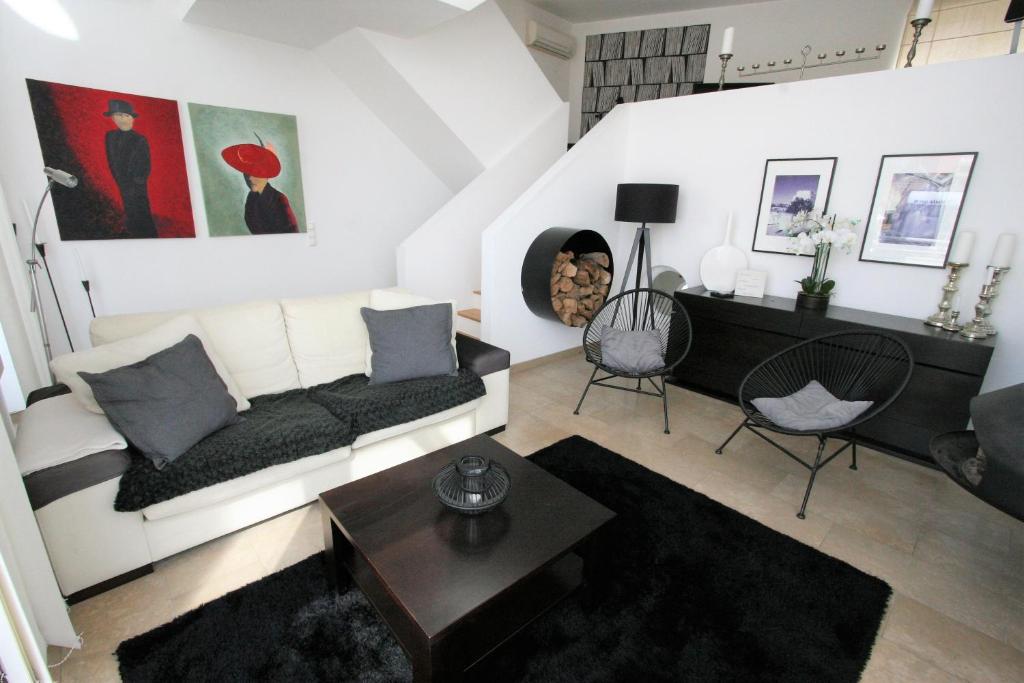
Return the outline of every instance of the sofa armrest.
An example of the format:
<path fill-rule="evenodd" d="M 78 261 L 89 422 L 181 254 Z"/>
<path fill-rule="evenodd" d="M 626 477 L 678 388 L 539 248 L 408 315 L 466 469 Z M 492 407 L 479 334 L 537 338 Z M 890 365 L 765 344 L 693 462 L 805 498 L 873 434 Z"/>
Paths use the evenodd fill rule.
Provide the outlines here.
<path fill-rule="evenodd" d="M 510 352 L 474 338 L 458 333 L 456 337 L 456 347 L 459 366 L 467 368 L 482 377 L 486 375 L 510 368 Z"/>
<path fill-rule="evenodd" d="M 128 470 L 132 459 L 127 450 L 107 450 L 26 475 L 23 480 L 33 510 L 37 510 L 59 499 L 108 480 L 118 478 Z"/>
<path fill-rule="evenodd" d="M 63 383 L 58 383 L 53 385 L 39 388 L 30 392 L 26 400 L 26 407 L 42 400 L 70 393 L 70 389 Z"/>

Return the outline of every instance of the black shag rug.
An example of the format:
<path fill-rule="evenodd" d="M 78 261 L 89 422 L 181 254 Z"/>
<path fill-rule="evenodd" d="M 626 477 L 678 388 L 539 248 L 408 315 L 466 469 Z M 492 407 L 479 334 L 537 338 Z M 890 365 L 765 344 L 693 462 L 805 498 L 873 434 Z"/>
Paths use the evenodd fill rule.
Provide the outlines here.
<path fill-rule="evenodd" d="M 886 583 L 794 540 L 577 435 L 531 455 L 532 461 L 618 513 L 606 539 L 610 545 L 601 562 L 590 565 L 581 587 L 477 666 L 470 678 L 485 681 L 856 681 L 868 659 L 892 589 Z M 124 681 L 411 681 L 411 669 L 401 649 L 359 590 L 350 584 L 335 594 L 329 592 L 320 554 L 224 596 L 147 633 L 121 643 L 117 652 Z"/>

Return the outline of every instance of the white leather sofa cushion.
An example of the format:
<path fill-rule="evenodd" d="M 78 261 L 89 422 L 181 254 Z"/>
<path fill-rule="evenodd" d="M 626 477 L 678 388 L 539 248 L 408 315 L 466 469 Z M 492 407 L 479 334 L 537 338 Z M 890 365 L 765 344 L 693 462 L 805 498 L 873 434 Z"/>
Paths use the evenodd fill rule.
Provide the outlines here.
<path fill-rule="evenodd" d="M 292 358 L 280 304 L 275 301 L 259 301 L 249 303 L 189 311 L 128 314 L 101 317 L 93 320 L 90 327 L 90 337 L 94 345 L 104 344 L 142 333 L 173 317 L 187 313 L 193 314 L 206 332 L 213 347 L 220 356 L 246 398 L 300 387 L 298 373 Z"/>
<path fill-rule="evenodd" d="M 292 357 L 281 307 L 277 301 L 264 301 L 195 311 L 196 315 L 246 397 L 276 393 L 300 387 L 298 372 Z"/>
<path fill-rule="evenodd" d="M 124 339 L 140 335 L 153 329 L 180 315 L 190 314 L 190 311 L 180 310 L 148 313 L 126 314 L 103 316 L 95 318 L 90 322 L 90 339 L 93 346 L 108 344 Z"/>
<path fill-rule="evenodd" d="M 478 398 L 471 401 L 419 419 L 360 435 L 351 446 L 357 453 L 359 449 L 392 437 L 397 436 L 439 423 L 475 410 L 482 404 L 483 398 Z"/>
<path fill-rule="evenodd" d="M 20 417 L 14 445 L 15 455 L 20 472 L 23 476 L 38 471 L 76 460 L 86 456 L 108 450 L 120 450 L 128 447 L 124 437 L 115 430 L 105 416 L 87 410 L 78 399 L 71 395 L 61 395 L 37 402 L 27 408 Z"/>
<path fill-rule="evenodd" d="M 456 354 L 456 367 L 458 367 L 456 344 L 456 304 L 454 300 L 438 301 L 425 297 L 415 295 L 403 289 L 394 288 L 392 289 L 375 289 L 370 291 L 369 300 L 369 308 L 381 311 L 393 310 L 440 303 L 449 303 L 452 308 L 452 323 L 451 342 L 453 350 Z M 364 373 L 369 376 L 372 370 L 372 350 L 367 342 L 365 354 Z"/>
<path fill-rule="evenodd" d="M 57 380 L 67 385 L 77 399 L 88 409 L 96 413 L 103 413 L 89 386 L 77 373 L 82 372 L 99 373 L 140 361 L 179 342 L 190 334 L 197 336 L 201 341 L 216 371 L 223 381 L 228 391 L 236 399 L 238 411 L 249 409 L 248 396 L 235 380 L 228 364 L 223 361 L 215 344 L 194 316 L 187 314 L 179 314 L 147 331 L 92 348 L 56 357 L 49 363 Z"/>
<path fill-rule="evenodd" d="M 273 466 L 218 484 L 200 489 L 150 506 L 141 510 L 146 520 L 159 520 L 217 504 L 246 494 L 256 490 L 276 485 L 311 471 L 342 461 L 351 456 L 352 448 L 347 446 L 328 452 Z"/>
<path fill-rule="evenodd" d="M 368 290 L 332 296 L 282 300 L 281 304 L 289 342 L 301 385 L 307 387 L 332 381 L 348 375 L 364 373 L 367 342 L 366 328 L 360 314 L 360 308 L 369 306 L 370 296 Z"/>

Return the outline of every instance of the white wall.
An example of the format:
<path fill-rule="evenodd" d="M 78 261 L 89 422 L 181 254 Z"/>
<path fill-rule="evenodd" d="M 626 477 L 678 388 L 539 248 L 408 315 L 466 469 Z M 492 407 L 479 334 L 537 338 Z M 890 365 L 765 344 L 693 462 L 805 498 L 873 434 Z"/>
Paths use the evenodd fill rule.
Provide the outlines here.
<path fill-rule="evenodd" d="M 571 23 L 524 0 L 495 0 L 507 17 L 510 24 L 523 41 L 525 42 L 528 22 L 532 20 L 571 35 L 573 27 Z M 571 61 L 541 50 L 529 47 L 529 53 L 540 68 L 562 100 L 568 102 L 570 98 L 570 77 Z M 576 49 L 582 49 L 582 43 Z"/>
<path fill-rule="evenodd" d="M 366 34 L 424 100 L 487 168 L 499 160 L 548 116 L 562 102 L 525 49 L 521 40 L 495 2 L 486 2 L 475 9 L 413 39 L 404 39 L 377 33 Z"/>
<path fill-rule="evenodd" d="M 180 22 L 175 0 L 63 0 L 81 38 L 72 41 L 54 37 L 26 23 L 4 4 L 0 5 L 0 41 L 4 54 L 0 69 L 0 147 L 0 180 L 12 211 L 23 229 L 22 201 L 35 203 L 43 189 L 42 160 L 24 81 L 25 77 L 179 99 L 197 239 L 113 241 L 58 243 L 52 208 L 45 209 L 41 231 L 51 249 L 54 272 L 76 343 L 86 345 L 88 310 L 71 250 L 78 250 L 92 284 L 99 314 L 218 304 L 264 297 L 293 296 L 395 284 L 394 247 L 450 197 L 452 193 L 344 86 L 312 52 Z M 188 101 L 293 114 L 298 118 L 307 219 L 316 226 L 319 245 L 311 248 L 303 235 L 209 239 L 185 105 Z M 50 331 L 57 352 L 67 349 L 55 312 L 50 312 Z M 27 249 L 27 229 L 22 230 L 22 249 Z"/>
<path fill-rule="evenodd" d="M 594 230 L 602 234 L 614 249 L 618 225 L 612 220 L 616 184 L 622 181 L 626 166 L 629 108 L 619 106 L 578 144 L 562 157 L 484 231 L 482 242 L 482 339 L 510 350 L 514 364 L 580 345 L 583 330 L 537 317 L 525 306 L 520 285 L 521 267 L 527 250 L 535 238 L 548 227 L 569 227 Z M 616 263 L 625 263 L 625 256 L 616 255 Z"/>
<path fill-rule="evenodd" d="M 565 125 L 569 106 L 563 102 L 533 131 L 516 145 L 512 151 L 477 177 L 400 245 L 398 251 L 398 285 L 438 300 L 457 299 L 458 308 L 469 307 L 474 298 L 471 292 L 481 286 L 481 232 L 565 152 Z M 483 316 L 502 315 L 501 309 L 484 309 Z"/>
<path fill-rule="evenodd" d="M 457 193 L 484 170 L 484 165 L 429 104 L 425 101 L 404 76 L 385 56 L 371 37 L 376 34 L 362 29 L 352 29 L 315 48 L 315 52 L 324 62 L 352 91 L 453 193 Z"/>
<path fill-rule="evenodd" d="M 984 390 L 1024 381 L 1024 318 L 1016 313 L 1024 291 L 1024 221 L 1013 203 L 1024 185 L 1024 88 L 1009 85 L 1024 83 L 1024 54 L 904 70 L 886 71 L 695 97 L 686 97 L 619 106 L 572 150 L 585 149 L 587 163 L 577 163 L 539 182 L 499 223 L 502 235 L 534 234 L 545 224 L 611 225 L 614 182 L 667 182 L 681 185 L 678 223 L 653 228 L 653 260 L 678 268 L 692 284 L 699 282 L 699 261 L 708 248 L 721 243 L 727 211 L 735 213 L 734 243 L 748 252 L 751 268 L 769 271 L 768 294 L 794 297 L 797 279 L 807 274 L 810 261 L 797 256 L 756 253 L 750 251 L 765 159 L 822 156 L 839 157 L 829 211 L 864 220 L 869 210 L 882 154 L 977 151 L 979 155 L 958 229 L 977 232 L 974 262 L 961 279 L 961 306 L 967 316 L 983 281 L 984 267 L 999 232 L 1014 232 L 1021 236 L 1015 267 L 1006 277 L 1001 295 L 994 303 L 993 319 L 1000 332 Z M 833 257 L 829 273 L 838 282 L 833 304 L 922 319 L 935 311 L 946 273 L 938 269 L 858 262 L 856 253 Z M 484 332 L 487 340 L 512 348 L 516 362 L 572 347 L 580 337 L 556 323 L 521 313 L 526 308 L 509 293 L 510 324 Z M 505 268 L 498 289 L 517 290 L 518 273 Z M 621 226 L 617 264 L 627 257 L 622 249 L 634 226 Z M 485 269 L 500 252 L 499 246 L 485 242 Z M 598 139 L 601 150 L 583 144 Z M 621 114 L 627 115 L 628 131 L 623 128 Z M 485 298 L 489 279 L 485 270 Z"/>
<path fill-rule="evenodd" d="M 570 73 L 570 141 L 578 138 L 584 64 L 584 47 L 586 35 L 711 23 L 711 28 L 705 82 L 718 82 L 720 71 L 719 52 L 724 29 L 731 25 L 736 29 L 734 55 L 729 65 L 727 81 L 758 81 L 780 83 L 799 79 L 799 72 L 789 72 L 760 77 L 738 78 L 735 67 L 749 64 L 776 59 L 780 65 L 785 57 L 792 57 L 796 65 L 801 63 L 800 49 L 808 43 L 813 47 L 812 63 L 817 53 L 846 49 L 850 57 L 855 47 L 865 46 L 871 54 L 876 44 L 886 43 L 888 47 L 881 59 L 859 63 L 812 69 L 806 72 L 805 80 L 892 68 L 894 64 L 911 0 L 776 0 L 776 1 L 634 17 L 573 25 L 573 33 L 580 42 L 580 49 L 572 61 Z"/>

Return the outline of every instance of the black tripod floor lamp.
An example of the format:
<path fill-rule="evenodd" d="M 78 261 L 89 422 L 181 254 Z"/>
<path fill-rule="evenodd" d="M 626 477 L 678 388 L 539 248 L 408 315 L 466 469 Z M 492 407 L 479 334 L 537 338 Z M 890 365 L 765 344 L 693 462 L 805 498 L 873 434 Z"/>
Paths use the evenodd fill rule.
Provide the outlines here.
<path fill-rule="evenodd" d="M 650 235 L 649 223 L 674 223 L 676 219 L 679 189 L 678 185 L 671 184 L 630 183 L 618 185 L 617 190 L 615 213 L 615 220 L 622 222 L 640 223 L 636 231 L 619 293 L 625 292 L 628 287 L 630 274 L 636 259 L 636 269 L 634 289 L 641 289 L 642 275 L 646 272 L 648 287 L 653 287 Z"/>

